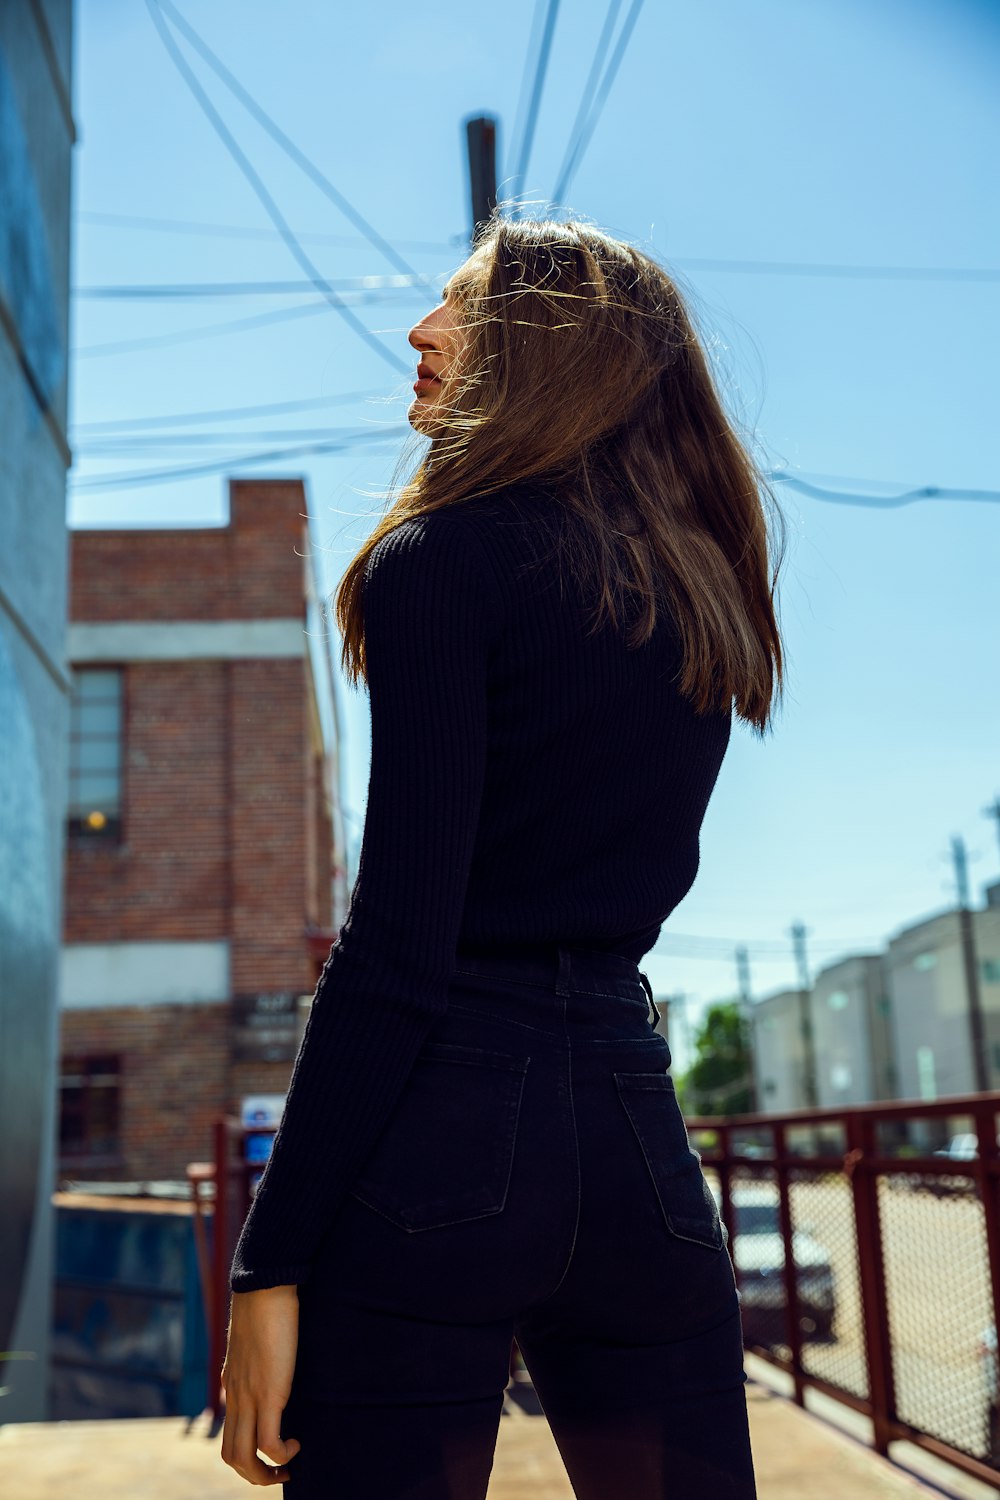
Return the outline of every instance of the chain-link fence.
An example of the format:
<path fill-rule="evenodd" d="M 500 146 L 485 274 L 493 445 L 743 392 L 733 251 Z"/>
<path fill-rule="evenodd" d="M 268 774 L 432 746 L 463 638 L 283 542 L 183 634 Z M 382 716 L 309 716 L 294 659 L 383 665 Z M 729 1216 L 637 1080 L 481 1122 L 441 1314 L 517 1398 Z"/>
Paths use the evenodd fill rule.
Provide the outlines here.
<path fill-rule="evenodd" d="M 894 1439 L 916 1442 L 1000 1490 L 1000 1368 L 995 1308 L 1000 1300 L 1000 1153 L 996 1144 L 1000 1093 L 926 1103 L 917 1101 L 731 1120 L 688 1119 L 689 1134 L 719 1200 L 741 1296 L 745 1345 L 793 1375 L 798 1401 L 811 1385 L 871 1416 L 875 1446 L 884 1453 Z"/>

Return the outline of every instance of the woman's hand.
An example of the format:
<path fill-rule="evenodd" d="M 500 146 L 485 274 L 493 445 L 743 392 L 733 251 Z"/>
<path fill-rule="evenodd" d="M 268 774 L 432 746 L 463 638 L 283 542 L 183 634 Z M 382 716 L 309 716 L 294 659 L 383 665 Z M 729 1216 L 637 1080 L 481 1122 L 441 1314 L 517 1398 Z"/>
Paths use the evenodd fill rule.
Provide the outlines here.
<path fill-rule="evenodd" d="M 226 1398 L 221 1458 L 251 1484 L 266 1485 L 287 1481 L 290 1477 L 285 1465 L 302 1446 L 297 1439 L 281 1440 L 280 1419 L 290 1395 L 297 1350 L 299 1305 L 296 1285 L 232 1294 L 226 1356 L 221 1379 Z M 271 1468 L 256 1455 L 258 1449 L 280 1466 Z"/>

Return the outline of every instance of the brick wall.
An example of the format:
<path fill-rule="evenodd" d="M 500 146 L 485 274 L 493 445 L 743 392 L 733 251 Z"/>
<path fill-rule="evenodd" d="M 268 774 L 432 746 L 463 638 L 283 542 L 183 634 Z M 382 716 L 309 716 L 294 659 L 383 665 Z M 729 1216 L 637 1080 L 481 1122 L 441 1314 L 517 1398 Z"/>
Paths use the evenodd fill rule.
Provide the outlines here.
<path fill-rule="evenodd" d="M 230 662 L 139 662 L 125 667 L 123 703 L 124 737 L 121 843 L 71 838 L 65 852 L 64 939 L 70 943 L 178 939 L 201 940 L 228 936 L 230 896 L 229 826 L 233 813 L 229 792 Z"/>
<path fill-rule="evenodd" d="M 254 619 L 304 616 L 303 555 L 308 551 L 305 492 L 301 481 L 243 481 L 230 482 L 230 526 L 201 528 L 80 530 L 71 535 L 70 618 L 78 624 L 125 621 Z"/>
<path fill-rule="evenodd" d="M 120 1164 L 88 1166 L 85 1160 L 61 1160 L 58 1177 L 99 1178 L 117 1181 L 166 1178 L 183 1180 L 188 1161 L 212 1159 L 212 1124 L 229 1089 L 229 1006 L 223 1005 L 170 1005 L 62 1011 L 60 1019 L 60 1055 L 115 1054 L 121 1058 L 120 1111 Z"/>
<path fill-rule="evenodd" d="M 304 929 L 332 926 L 330 867 L 333 833 L 305 658 L 124 662 L 122 826 L 120 842 L 70 838 L 65 864 L 64 937 L 68 943 L 229 940 L 232 994 L 281 991 L 312 994 L 321 964 L 309 955 Z M 304 618 L 304 555 L 308 550 L 305 494 L 300 481 L 235 481 L 230 485 L 231 521 L 227 528 L 73 532 L 71 539 L 71 621 L 83 623 Z M 230 1005 L 152 1005 L 63 1011 L 63 1053 L 121 1053 L 124 1082 L 120 1178 L 181 1177 L 187 1160 L 208 1158 L 211 1121 L 223 1110 L 235 1111 L 243 1093 L 284 1093 L 293 1064 L 232 1060 Z"/>

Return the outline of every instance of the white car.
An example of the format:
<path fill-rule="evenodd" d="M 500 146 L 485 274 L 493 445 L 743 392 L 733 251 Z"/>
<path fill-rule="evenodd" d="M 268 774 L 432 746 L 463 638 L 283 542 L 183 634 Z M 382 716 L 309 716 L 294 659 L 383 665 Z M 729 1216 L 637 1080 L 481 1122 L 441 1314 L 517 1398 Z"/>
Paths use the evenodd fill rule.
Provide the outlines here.
<path fill-rule="evenodd" d="M 785 1317 L 784 1249 L 776 1189 L 768 1185 L 736 1185 L 731 1192 L 732 1216 L 728 1224 L 730 1247 L 740 1293 L 744 1333 L 747 1342 L 772 1346 L 786 1342 Z M 801 1335 L 805 1338 L 824 1339 L 832 1337 L 836 1306 L 834 1275 L 828 1250 L 806 1228 L 793 1230 L 793 1248 Z"/>

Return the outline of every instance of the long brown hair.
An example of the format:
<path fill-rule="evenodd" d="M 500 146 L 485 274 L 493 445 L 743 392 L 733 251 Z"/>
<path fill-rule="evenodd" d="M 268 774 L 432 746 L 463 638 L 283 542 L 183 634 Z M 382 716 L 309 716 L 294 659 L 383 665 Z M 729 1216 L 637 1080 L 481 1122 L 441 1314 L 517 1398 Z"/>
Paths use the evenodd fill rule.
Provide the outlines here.
<path fill-rule="evenodd" d="M 450 284 L 465 340 L 460 360 L 433 405 L 429 445 L 411 476 L 392 484 L 389 507 L 351 562 L 336 593 L 336 619 L 343 636 L 342 665 L 353 683 L 365 675 L 362 597 L 366 561 L 377 542 L 404 520 L 524 481 L 538 481 L 557 494 L 569 523 L 559 533 L 560 562 L 594 586 L 598 601 L 593 629 L 606 618 L 622 629 L 627 598 L 640 607 L 625 637 L 630 648 L 647 641 L 664 601 L 676 624 L 683 659 L 677 686 L 699 713 L 732 708 L 762 736 L 770 726 L 773 696 L 783 688 L 783 652 L 773 603 L 785 548 L 785 519 L 762 472 L 727 417 L 692 321 L 673 280 L 649 255 L 587 223 L 507 218 L 496 211 Z M 768 578 L 770 537 L 764 507 L 774 514 L 779 541 L 772 576 Z"/>

